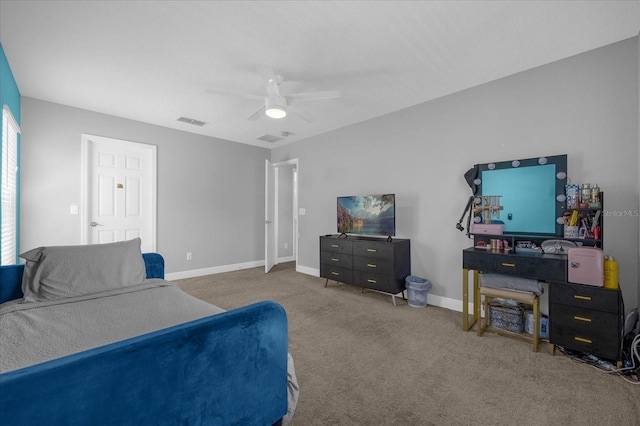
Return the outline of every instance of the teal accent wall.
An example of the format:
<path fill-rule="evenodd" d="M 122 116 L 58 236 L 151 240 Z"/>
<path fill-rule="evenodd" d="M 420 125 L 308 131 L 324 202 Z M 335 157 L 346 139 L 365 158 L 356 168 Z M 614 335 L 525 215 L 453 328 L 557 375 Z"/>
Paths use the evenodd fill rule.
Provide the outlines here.
<path fill-rule="evenodd" d="M 21 122 L 20 111 L 20 93 L 7 59 L 1 43 L 0 44 L 0 104 L 3 106 L 7 104 L 19 125 Z"/>
<path fill-rule="evenodd" d="M 0 44 L 0 105 L 3 109 L 5 104 L 9 107 L 17 123 L 21 126 L 21 96 L 17 85 L 7 59 L 1 43 Z M 17 251 L 20 252 L 20 201 L 20 172 L 17 178 L 18 195 L 17 196 L 18 201 L 17 206 Z M 20 168 L 21 139 L 21 135 L 18 135 L 18 164 Z M 2 118 L 0 114 L 0 123 L 3 127 Z M 0 161 L 2 160 L 0 151 Z"/>

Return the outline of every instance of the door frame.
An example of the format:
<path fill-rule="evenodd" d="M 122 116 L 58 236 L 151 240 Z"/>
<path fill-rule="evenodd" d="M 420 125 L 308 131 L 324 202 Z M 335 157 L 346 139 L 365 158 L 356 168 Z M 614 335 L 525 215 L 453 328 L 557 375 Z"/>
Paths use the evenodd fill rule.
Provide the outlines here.
<path fill-rule="evenodd" d="M 292 208 L 294 209 L 293 216 L 293 254 L 296 263 L 295 266 L 297 271 L 298 263 L 298 241 L 299 237 L 298 232 L 298 209 L 297 211 L 299 192 L 299 160 L 296 158 L 279 162 L 273 163 L 268 160 L 274 170 L 274 216 L 273 220 L 274 230 L 274 240 L 270 245 L 276 249 L 276 265 L 278 260 L 277 252 L 278 246 L 278 232 L 279 222 L 278 199 L 279 190 L 278 177 L 278 168 L 284 166 L 293 166 L 297 173 L 297 179 L 293 179 L 293 191 Z M 265 268 L 267 263 L 267 257 L 266 248 L 269 243 L 267 240 L 266 223 L 265 225 Z M 266 200 L 268 188 L 268 182 L 265 182 L 265 200 Z M 265 210 L 267 208 L 265 204 Z"/>
<path fill-rule="evenodd" d="M 92 220 L 89 216 L 91 199 L 91 185 L 89 184 L 90 158 L 90 145 L 94 141 L 103 143 L 114 142 L 130 146 L 134 146 L 138 149 L 146 150 L 151 159 L 150 171 L 151 187 L 149 205 L 153 207 L 150 210 L 150 226 L 151 236 L 150 241 L 146 241 L 151 251 L 156 252 L 157 248 L 157 145 L 148 144 L 88 134 L 82 134 L 81 147 L 81 191 L 79 211 L 80 217 L 80 243 L 85 246 L 89 241 L 89 224 Z"/>

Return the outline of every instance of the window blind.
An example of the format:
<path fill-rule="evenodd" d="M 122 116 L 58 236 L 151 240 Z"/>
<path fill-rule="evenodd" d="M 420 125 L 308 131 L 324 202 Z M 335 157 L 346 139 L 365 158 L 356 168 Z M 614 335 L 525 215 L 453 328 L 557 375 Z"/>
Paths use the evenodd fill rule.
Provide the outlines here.
<path fill-rule="evenodd" d="M 3 108 L 2 133 L 1 180 L 1 200 L 0 223 L 1 230 L 0 237 L 1 241 L 0 248 L 0 265 L 6 265 L 15 264 L 17 259 L 17 180 L 18 166 L 17 162 L 18 152 L 18 134 L 20 130 L 9 108 L 5 105 Z"/>

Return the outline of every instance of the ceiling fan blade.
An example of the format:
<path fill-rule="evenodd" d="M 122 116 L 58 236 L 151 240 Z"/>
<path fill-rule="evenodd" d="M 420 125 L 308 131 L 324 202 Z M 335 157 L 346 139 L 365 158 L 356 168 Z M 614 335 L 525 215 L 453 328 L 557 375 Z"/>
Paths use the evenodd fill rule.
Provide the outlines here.
<path fill-rule="evenodd" d="M 288 113 L 290 113 L 297 116 L 308 123 L 312 123 L 314 121 L 305 113 L 304 113 L 299 109 L 293 106 L 289 105 L 287 108 Z"/>
<path fill-rule="evenodd" d="M 339 98 L 341 97 L 341 92 L 337 90 L 331 91 L 310 92 L 302 93 L 296 93 L 285 96 L 289 99 L 301 101 L 308 100 L 323 100 Z"/>
<path fill-rule="evenodd" d="M 233 96 L 240 97 L 253 100 L 264 100 L 264 95 L 257 95 L 244 93 L 240 93 L 231 91 L 214 89 L 205 89 L 205 93 L 210 94 L 228 96 Z"/>
<path fill-rule="evenodd" d="M 260 119 L 264 114 L 265 107 L 263 105 L 261 108 L 257 110 L 257 111 L 247 118 L 247 120 L 254 121 L 256 121 Z"/>

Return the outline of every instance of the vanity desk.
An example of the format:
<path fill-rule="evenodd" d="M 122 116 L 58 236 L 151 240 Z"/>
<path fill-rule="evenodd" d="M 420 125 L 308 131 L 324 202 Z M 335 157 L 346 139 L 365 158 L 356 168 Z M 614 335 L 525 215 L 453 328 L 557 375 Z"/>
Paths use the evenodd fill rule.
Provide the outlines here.
<path fill-rule="evenodd" d="M 569 282 L 569 261 L 561 240 L 570 241 L 580 246 L 603 248 L 603 194 L 598 187 L 592 192 L 579 194 L 579 203 L 575 191 L 567 185 L 567 155 L 552 156 L 482 164 L 477 164 L 464 175 L 473 193 L 456 228 L 463 232 L 462 220 L 468 211 L 467 234 L 475 246 L 463 250 L 462 328 L 465 332 L 481 321 L 481 303 L 480 272 L 518 276 L 548 283 L 548 314 L 549 338 L 552 353 L 556 345 L 614 360 L 620 360 L 624 317 L 624 310 L 620 290 Z M 545 243 L 554 243 L 558 246 L 544 253 L 540 248 Z M 469 274 L 473 272 L 473 283 L 470 291 Z M 571 238 L 564 238 L 571 231 Z"/>
<path fill-rule="evenodd" d="M 463 328 L 466 332 L 477 322 L 480 317 L 479 271 L 514 275 L 549 282 L 566 282 L 567 272 L 567 260 L 566 255 L 517 253 L 479 249 L 473 247 L 463 250 Z M 473 316 L 469 318 L 469 271 L 473 271 Z"/>

